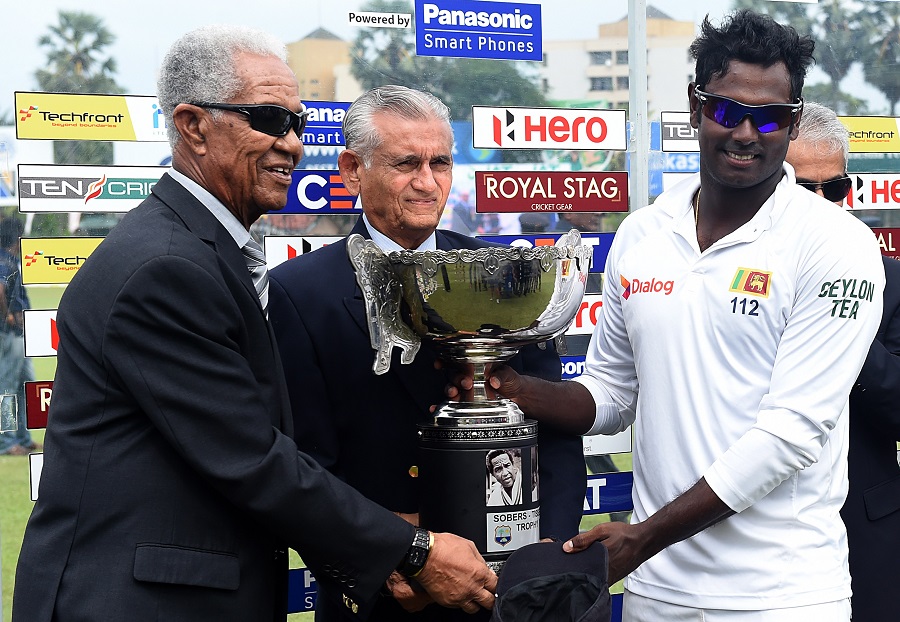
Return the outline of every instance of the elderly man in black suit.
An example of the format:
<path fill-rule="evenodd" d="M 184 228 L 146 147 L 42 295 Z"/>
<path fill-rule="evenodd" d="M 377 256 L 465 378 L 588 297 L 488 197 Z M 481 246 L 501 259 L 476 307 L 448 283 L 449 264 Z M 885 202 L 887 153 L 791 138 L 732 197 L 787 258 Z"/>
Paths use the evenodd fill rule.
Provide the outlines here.
<path fill-rule="evenodd" d="M 247 230 L 261 214 L 284 207 L 293 169 L 301 159 L 304 118 L 296 79 L 287 65 L 284 45 L 264 32 L 221 26 L 199 29 L 179 39 L 164 59 L 159 78 L 159 96 L 173 149 L 173 168 L 154 188 L 150 197 L 123 219 L 80 269 L 61 300 L 58 316 L 60 346 L 39 498 L 28 524 L 18 566 L 12 617 L 17 622 L 114 621 L 285 620 L 288 546 L 295 548 L 318 576 L 340 586 L 335 596 L 351 616 L 363 619 L 388 577 L 397 569 L 416 578 L 431 597 L 471 612 L 492 604 L 496 580 L 471 543 L 450 534 L 416 534 L 414 526 L 368 500 L 299 451 L 292 437 L 292 418 L 279 357 L 266 315 L 267 290 L 264 258 Z"/>
<path fill-rule="evenodd" d="M 364 303 L 344 240 L 281 264 L 272 271 L 271 317 L 286 373 L 291 400 L 294 410 L 296 438 L 301 448 L 334 473 L 374 501 L 415 521 L 420 493 L 410 471 L 416 463 L 417 424 L 432 420 L 428 407 L 443 401 L 447 377 L 434 368 L 435 353 L 425 344 L 410 365 L 401 365 L 396 353 L 388 374 L 376 375 L 371 371 L 374 357 Z M 488 243 L 455 232 L 436 229 L 451 189 L 453 136 L 448 108 L 431 94 L 398 86 L 381 86 L 361 95 L 351 106 L 343 122 L 347 149 L 340 154 L 338 163 L 345 187 L 361 199 L 363 214 L 352 231 L 372 240 L 385 252 L 402 249 L 425 250 L 483 247 Z M 557 433 L 542 425 L 539 434 L 541 510 L 540 535 L 567 538 L 577 533 L 584 501 L 586 473 L 580 436 Z M 520 371 L 559 381 L 562 368 L 552 342 L 525 348 L 511 361 Z M 431 605 L 415 617 L 405 613 L 387 597 L 376 608 L 371 619 L 394 622 L 411 618 L 432 621 L 456 616 Z M 341 620 L 341 613 L 317 606 L 316 620 Z M 320 593 L 328 593 L 333 586 L 320 582 Z"/>
<path fill-rule="evenodd" d="M 897 441 L 900 437 L 900 293 L 900 261 L 883 257 L 886 281 L 884 293 L 882 321 L 850 397 L 849 492 L 841 514 L 847 528 L 852 592 L 853 622 L 887 622 L 896 618 L 896 587 L 900 581 L 900 472 L 897 460 Z M 846 173 L 849 147 L 848 132 L 830 109 L 812 102 L 805 102 L 803 124 L 798 137 L 789 147 L 785 160 L 794 167 L 798 183 L 842 206 L 852 185 Z"/>

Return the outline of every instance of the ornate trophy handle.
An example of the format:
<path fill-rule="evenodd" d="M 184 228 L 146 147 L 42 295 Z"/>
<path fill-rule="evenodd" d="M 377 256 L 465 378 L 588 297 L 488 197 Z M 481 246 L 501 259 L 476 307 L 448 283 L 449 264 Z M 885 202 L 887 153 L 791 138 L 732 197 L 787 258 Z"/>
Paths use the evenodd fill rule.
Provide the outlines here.
<path fill-rule="evenodd" d="M 366 305 L 371 344 L 376 353 L 373 370 L 378 375 L 386 373 L 390 367 L 392 350 L 395 345 L 402 349 L 401 364 L 408 364 L 413 361 L 421 345 L 420 338 L 400 319 L 401 284 L 391 267 L 387 257 L 375 243 L 357 234 L 352 234 L 347 239 L 347 248 L 350 260 L 355 269 L 357 282 L 361 288 Z"/>

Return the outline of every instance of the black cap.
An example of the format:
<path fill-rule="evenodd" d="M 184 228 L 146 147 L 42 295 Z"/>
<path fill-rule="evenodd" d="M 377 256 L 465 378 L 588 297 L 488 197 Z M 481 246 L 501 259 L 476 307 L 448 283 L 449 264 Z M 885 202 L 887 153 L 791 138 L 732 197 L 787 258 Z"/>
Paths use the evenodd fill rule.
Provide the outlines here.
<path fill-rule="evenodd" d="M 611 606 L 608 585 L 608 553 L 602 543 L 596 542 L 580 553 L 564 553 L 561 542 L 541 542 L 522 547 L 511 554 L 501 571 L 498 583 L 498 596 L 493 609 L 492 622 L 609 622 L 611 618 Z"/>

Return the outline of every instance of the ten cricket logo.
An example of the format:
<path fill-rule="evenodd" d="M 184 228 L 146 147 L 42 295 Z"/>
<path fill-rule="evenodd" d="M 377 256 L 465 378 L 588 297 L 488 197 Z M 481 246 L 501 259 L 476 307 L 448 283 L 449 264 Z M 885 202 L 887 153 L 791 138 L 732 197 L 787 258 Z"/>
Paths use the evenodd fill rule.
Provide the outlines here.
<path fill-rule="evenodd" d="M 109 200 L 127 199 L 140 201 L 147 197 L 160 178 L 109 178 L 104 174 L 99 178 L 61 177 L 24 177 L 19 180 L 20 196 L 24 199 L 82 199 L 85 204 L 94 199 Z"/>

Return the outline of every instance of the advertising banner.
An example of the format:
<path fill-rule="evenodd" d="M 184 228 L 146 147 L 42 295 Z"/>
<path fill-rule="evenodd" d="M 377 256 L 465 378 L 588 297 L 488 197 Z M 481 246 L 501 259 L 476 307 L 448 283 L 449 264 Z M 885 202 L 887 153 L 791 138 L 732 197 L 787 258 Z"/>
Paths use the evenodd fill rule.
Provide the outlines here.
<path fill-rule="evenodd" d="M 900 232 L 900 228 L 884 228 L 876 227 L 872 229 L 877 239 L 882 255 L 900 260 Z"/>
<path fill-rule="evenodd" d="M 18 168 L 18 186 L 19 210 L 24 213 L 35 212 L 61 212 L 124 213 L 134 208 L 149 195 L 152 188 L 169 168 L 164 166 L 146 166 L 138 167 L 116 166 L 30 165 L 20 164 Z"/>
<path fill-rule="evenodd" d="M 158 142 L 167 141 L 166 126 L 162 111 L 155 96 L 109 95 L 27 92 L 15 92 L 17 139 L 125 141 Z"/>
<path fill-rule="evenodd" d="M 515 2 L 500 2 L 482 1 L 475 3 L 465 0 L 415 0 L 416 55 L 423 56 L 542 61 L 542 46 L 541 5 Z"/>
<path fill-rule="evenodd" d="M 853 186 L 843 206 L 849 210 L 880 209 L 900 209 L 900 173 L 860 173 L 849 175 L 853 181 Z"/>
<path fill-rule="evenodd" d="M 267 266 L 270 270 L 281 263 L 303 254 L 311 252 L 332 243 L 342 240 L 343 236 L 274 236 L 270 235 L 264 237 L 264 250 Z"/>
<path fill-rule="evenodd" d="M 582 212 L 623 212 L 628 210 L 628 177 L 626 172 L 575 172 L 481 171 L 476 173 L 476 211 L 480 213 L 544 211 L 555 212 L 575 211 Z"/>
<path fill-rule="evenodd" d="M 682 112 L 664 111 L 660 113 L 661 147 L 662 152 L 699 152 L 698 131 L 690 125 L 690 112 Z"/>
<path fill-rule="evenodd" d="M 623 152 L 626 148 L 626 114 L 624 110 L 561 108 L 538 108 L 473 106 L 473 147 L 484 149 L 618 150 Z"/>
<path fill-rule="evenodd" d="M 23 311 L 25 328 L 24 332 L 25 352 L 25 357 L 35 357 L 56 356 L 58 347 L 59 339 L 56 323 L 57 309 L 50 310 L 27 310 Z"/>
<path fill-rule="evenodd" d="M 562 233 L 554 233 L 507 235 L 481 235 L 476 237 L 497 243 L 513 246 L 519 246 L 530 248 L 541 246 L 553 246 Z M 614 237 L 615 233 L 591 233 L 581 232 L 582 244 L 593 246 L 593 254 L 590 269 L 590 273 L 602 273 L 605 267 L 606 259 Z"/>
<path fill-rule="evenodd" d="M 303 132 L 302 139 L 304 146 L 333 145 L 344 145 L 345 143 L 342 127 L 342 123 L 351 102 L 305 101 L 303 103 L 309 113 L 306 126 Z"/>
<path fill-rule="evenodd" d="M 63 284 L 68 283 L 90 254 L 97 248 L 104 238 L 100 237 L 62 237 L 58 238 L 47 237 L 43 238 L 20 238 L 20 255 L 22 259 L 22 284 Z"/>
<path fill-rule="evenodd" d="M 900 152 L 900 130 L 897 117 L 861 116 L 842 116 L 838 119 L 847 127 L 849 136 L 851 153 L 875 153 Z"/>
<path fill-rule="evenodd" d="M 357 206 L 357 196 L 351 195 L 344 185 L 338 170 L 296 169 L 292 173 L 292 180 L 287 202 L 283 209 L 268 212 L 274 214 L 288 214 L 292 213 L 309 214 L 338 214 L 361 213 L 361 208 Z"/>

